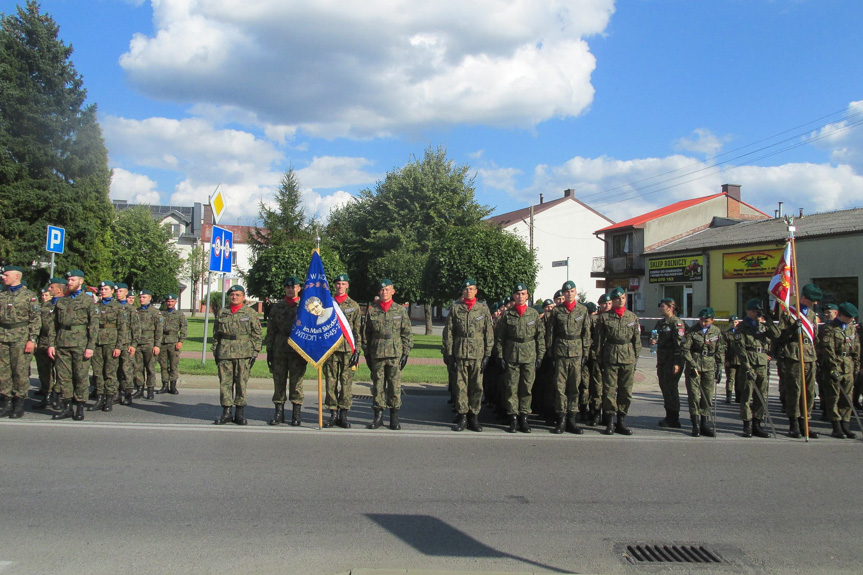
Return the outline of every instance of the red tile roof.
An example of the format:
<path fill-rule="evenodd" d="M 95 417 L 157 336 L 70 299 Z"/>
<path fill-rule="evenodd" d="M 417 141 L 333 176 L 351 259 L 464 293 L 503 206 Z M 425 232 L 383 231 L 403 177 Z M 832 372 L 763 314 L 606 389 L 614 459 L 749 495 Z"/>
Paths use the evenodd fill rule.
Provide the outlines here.
<path fill-rule="evenodd" d="M 650 212 L 645 213 L 598 230 L 593 233 L 600 233 L 623 228 L 636 227 L 669 214 L 674 213 L 698 204 L 726 195 L 724 192 L 704 197 L 685 200 L 671 204 Z"/>

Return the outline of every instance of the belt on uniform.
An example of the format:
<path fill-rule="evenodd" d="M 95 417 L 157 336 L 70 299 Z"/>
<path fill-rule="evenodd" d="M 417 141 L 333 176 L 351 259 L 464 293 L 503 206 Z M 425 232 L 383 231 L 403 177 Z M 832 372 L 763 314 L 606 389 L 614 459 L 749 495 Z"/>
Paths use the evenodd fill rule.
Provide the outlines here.
<path fill-rule="evenodd" d="M 745 349 L 748 351 L 756 352 L 757 353 L 761 353 L 763 352 L 763 348 L 761 347 L 746 347 Z"/>
<path fill-rule="evenodd" d="M 249 339 L 249 335 L 247 334 L 241 334 L 239 335 L 223 335 L 222 334 L 221 339 L 226 340 L 242 340 Z"/>
<path fill-rule="evenodd" d="M 559 336 L 556 336 L 557 338 L 565 340 L 574 340 L 581 339 L 581 336 L 577 335 L 563 335 Z"/>
<path fill-rule="evenodd" d="M 508 341 L 511 341 L 517 343 L 524 343 L 529 340 L 527 340 L 523 338 L 507 338 Z"/>
<path fill-rule="evenodd" d="M 86 328 L 88 324 L 76 324 L 78 325 L 73 325 L 67 326 L 65 325 L 60 327 L 61 330 L 72 330 L 75 328 Z"/>
<path fill-rule="evenodd" d="M 630 340 L 616 339 L 607 338 L 607 343 L 621 345 L 625 344 L 630 343 Z"/>
<path fill-rule="evenodd" d="M 163 335 L 171 335 L 173 332 L 170 330 L 166 331 L 163 331 Z"/>
<path fill-rule="evenodd" d="M 108 324 L 101 325 L 100 328 L 116 328 L 118 324 L 114 323 L 106 323 Z"/>
<path fill-rule="evenodd" d="M 378 339 L 393 339 L 393 335 L 391 334 L 384 334 L 386 335 L 381 335 L 376 338 Z"/>
<path fill-rule="evenodd" d="M 0 323 L 0 327 L 4 329 L 13 329 L 26 326 L 29 325 L 29 321 L 20 321 L 22 322 L 8 323 Z"/>

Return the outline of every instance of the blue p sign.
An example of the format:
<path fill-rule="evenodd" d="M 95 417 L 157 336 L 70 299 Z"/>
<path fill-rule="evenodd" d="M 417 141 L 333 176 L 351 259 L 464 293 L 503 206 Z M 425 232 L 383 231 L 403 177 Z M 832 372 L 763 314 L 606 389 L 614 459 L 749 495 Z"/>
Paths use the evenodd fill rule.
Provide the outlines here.
<path fill-rule="evenodd" d="M 50 253 L 62 254 L 64 252 L 65 234 L 65 229 L 49 225 L 47 228 L 46 251 Z"/>

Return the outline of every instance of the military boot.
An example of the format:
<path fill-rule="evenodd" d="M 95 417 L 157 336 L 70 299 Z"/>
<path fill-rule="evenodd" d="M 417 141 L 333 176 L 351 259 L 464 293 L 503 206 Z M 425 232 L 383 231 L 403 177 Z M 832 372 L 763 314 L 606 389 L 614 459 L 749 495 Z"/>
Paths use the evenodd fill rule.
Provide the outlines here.
<path fill-rule="evenodd" d="M 0 417 L 8 417 L 12 410 L 11 400 L 9 396 L 4 395 L 0 400 Z"/>
<path fill-rule="evenodd" d="M 50 397 L 51 393 L 46 393 L 42 396 L 42 400 L 40 402 L 33 406 L 33 409 L 39 409 L 37 410 L 46 409 L 49 407 L 51 402 Z"/>
<path fill-rule="evenodd" d="M 753 434 L 752 431 L 752 421 L 750 420 L 744 420 L 743 423 L 743 437 L 747 438 L 751 438 Z"/>
<path fill-rule="evenodd" d="M 338 425 L 344 429 L 350 429 L 351 425 L 348 420 L 348 416 L 349 410 L 344 408 L 339 410 L 339 418 Z"/>
<path fill-rule="evenodd" d="M 692 437 L 700 437 L 700 427 L 701 429 L 700 420 L 700 416 L 696 415 L 692 415 L 692 429 L 691 433 Z"/>
<path fill-rule="evenodd" d="M 809 429 L 809 438 L 814 439 L 819 438 L 819 434 L 814 430 L 810 424 Z M 802 434 L 805 429 L 805 423 L 804 418 L 798 418 L 798 427 Z"/>
<path fill-rule="evenodd" d="M 761 438 L 769 438 L 770 436 L 761 426 L 761 420 L 757 418 L 753 418 L 753 427 L 752 431 L 754 436 Z"/>
<path fill-rule="evenodd" d="M 221 416 L 217 418 L 214 422 L 214 424 L 219 425 L 223 425 L 228 423 L 232 421 L 231 406 L 223 406 L 222 409 L 223 410 Z"/>
<path fill-rule="evenodd" d="M 373 421 L 368 425 L 368 429 L 376 429 L 380 428 L 383 424 L 382 417 L 382 408 L 374 407 L 373 410 L 374 415 L 373 416 Z"/>
<path fill-rule="evenodd" d="M 619 413 L 617 416 L 617 424 L 615 428 L 615 432 L 619 434 L 626 435 L 633 435 L 633 431 L 625 425 L 625 421 L 626 415 Z"/>
<path fill-rule="evenodd" d="M 527 414 L 518 414 L 518 421 L 519 431 L 526 433 L 531 433 L 531 429 L 528 420 Z"/>
<path fill-rule="evenodd" d="M 73 421 L 80 421 L 84 420 L 84 402 L 77 402 L 75 409 L 75 412 L 73 416 Z"/>
<path fill-rule="evenodd" d="M 292 405 L 292 411 L 291 426 L 301 426 L 301 411 L 302 405 L 294 403 Z"/>
<path fill-rule="evenodd" d="M 844 434 L 850 439 L 855 439 L 857 436 L 857 434 L 851 431 L 849 422 L 841 421 L 840 423 L 840 427 Z"/>
<path fill-rule="evenodd" d="M 103 395 L 99 395 L 97 401 L 91 406 L 87 406 L 87 411 L 100 411 L 104 407 L 106 402 L 106 398 L 104 394 Z"/>
<path fill-rule="evenodd" d="M 154 387 L 147 387 L 146 395 L 145 399 L 150 400 L 154 400 Z"/>
<path fill-rule="evenodd" d="M 795 418 L 789 418 L 789 436 L 792 438 L 801 438 L 801 433 L 800 428 L 798 424 L 798 420 Z"/>
<path fill-rule="evenodd" d="M 482 432 L 482 428 L 479 424 L 477 415 L 469 412 L 467 416 L 467 426 L 469 430 L 476 432 Z"/>
<path fill-rule="evenodd" d="M 556 434 L 560 434 L 564 433 L 566 426 L 566 416 L 563 412 L 558 412 L 554 421 L 554 426 L 551 430 L 551 433 Z"/>
<path fill-rule="evenodd" d="M 710 416 L 701 416 L 701 434 L 706 437 L 715 437 L 715 432 L 714 432 L 710 423 Z"/>
<path fill-rule="evenodd" d="M 143 385 L 141 386 L 136 386 L 134 392 L 132 396 L 133 398 L 138 399 L 143 398 L 144 394 L 145 387 Z"/>
<path fill-rule="evenodd" d="M 590 423 L 591 426 L 596 426 L 600 424 L 601 418 L 601 408 L 592 408 L 593 414 Z"/>
<path fill-rule="evenodd" d="M 108 395 L 105 400 L 105 404 L 102 409 L 103 412 L 110 412 L 113 410 L 114 396 L 112 395 Z"/>
<path fill-rule="evenodd" d="M 52 420 L 59 420 L 69 418 L 73 416 L 73 412 L 71 404 L 71 400 L 61 399 L 61 410 L 57 413 L 52 416 Z"/>
<path fill-rule="evenodd" d="M 390 408 L 390 429 L 395 430 L 400 430 L 401 426 L 399 422 L 399 418 L 398 414 L 400 409 L 394 408 Z"/>
<path fill-rule="evenodd" d="M 731 403 L 732 393 L 733 392 L 729 389 L 727 390 L 726 391 L 726 403 L 729 404 Z"/>
<path fill-rule="evenodd" d="M 163 394 L 168 392 L 169 390 L 169 383 L 165 381 L 162 381 L 162 387 L 158 390 L 154 392 L 157 394 Z"/>
<path fill-rule="evenodd" d="M 267 425 L 275 426 L 284 423 L 284 403 L 276 403 L 275 406 L 275 411 L 273 419 L 269 420 Z"/>
<path fill-rule="evenodd" d="M 168 393 L 172 395 L 178 395 L 179 393 L 178 389 L 177 388 L 177 382 L 178 381 L 174 380 L 170 382 L 169 390 Z"/>
<path fill-rule="evenodd" d="M 586 405 L 580 405 L 579 408 L 579 420 L 585 424 L 588 420 L 588 406 Z"/>
<path fill-rule="evenodd" d="M 62 407 L 62 403 L 59 392 L 51 392 L 51 405 L 52 409 L 59 411 Z"/>
<path fill-rule="evenodd" d="M 514 414 L 507 417 L 509 417 L 509 426 L 507 430 L 508 433 L 516 433 L 517 431 L 518 424 L 517 419 L 517 415 Z"/>
<path fill-rule="evenodd" d="M 615 427 L 614 414 L 610 413 L 603 413 L 603 421 L 606 427 L 603 433 L 606 435 L 613 435 L 615 431 Z"/>
<path fill-rule="evenodd" d="M 125 390 L 124 395 L 124 400 L 121 401 L 122 404 L 129 406 L 131 406 L 133 402 L 133 394 L 132 390 Z"/>
<path fill-rule="evenodd" d="M 832 431 L 831 436 L 838 439 L 845 439 L 846 435 L 842 429 L 839 421 L 836 420 L 831 421 L 832 427 Z"/>
<path fill-rule="evenodd" d="M 22 417 L 24 413 L 24 402 L 26 400 L 22 397 L 16 397 L 12 399 L 12 410 L 10 416 L 9 414 L 10 419 L 17 419 Z"/>
<path fill-rule="evenodd" d="M 235 409 L 235 414 L 233 418 L 233 422 L 237 425 L 243 426 L 247 425 L 247 421 L 244 415 L 244 406 L 237 406 Z"/>
<path fill-rule="evenodd" d="M 461 432 L 466 428 L 467 424 L 467 414 L 459 414 L 456 420 L 453 430 L 457 432 Z"/>
<path fill-rule="evenodd" d="M 332 428 L 337 424 L 338 420 L 338 410 L 330 410 L 330 416 L 328 420 L 323 422 L 323 428 Z"/>
<path fill-rule="evenodd" d="M 567 427 L 569 432 L 571 433 L 580 435 L 583 434 L 583 430 L 577 425 L 576 416 L 575 412 L 569 412 L 567 420 Z"/>

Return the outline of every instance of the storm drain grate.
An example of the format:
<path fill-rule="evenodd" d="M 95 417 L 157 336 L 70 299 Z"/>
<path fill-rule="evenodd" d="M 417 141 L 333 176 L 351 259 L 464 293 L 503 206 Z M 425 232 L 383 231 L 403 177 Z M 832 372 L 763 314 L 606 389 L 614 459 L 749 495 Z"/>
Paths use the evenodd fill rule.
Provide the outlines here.
<path fill-rule="evenodd" d="M 638 543 L 626 545 L 624 551 L 625 558 L 633 564 L 670 563 L 686 563 L 709 564 L 724 563 L 723 558 L 716 552 L 702 545 L 679 545 Z"/>

